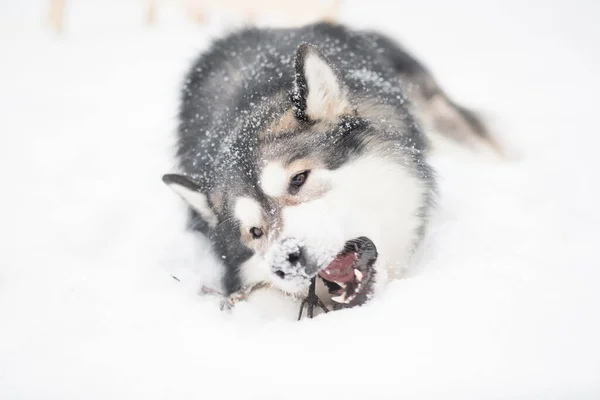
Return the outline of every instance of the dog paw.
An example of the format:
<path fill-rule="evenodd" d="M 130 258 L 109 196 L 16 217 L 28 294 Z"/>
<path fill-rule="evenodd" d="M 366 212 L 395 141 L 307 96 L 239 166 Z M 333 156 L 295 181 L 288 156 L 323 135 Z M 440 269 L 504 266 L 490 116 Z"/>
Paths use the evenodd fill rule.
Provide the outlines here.
<path fill-rule="evenodd" d="M 242 287 L 238 290 L 228 295 L 222 293 L 213 289 L 203 286 L 201 289 L 201 295 L 210 295 L 215 296 L 219 298 L 219 306 L 220 310 L 230 310 L 238 303 L 247 299 L 250 294 L 255 290 L 266 286 L 266 283 L 257 283 L 259 284 L 247 285 Z"/>

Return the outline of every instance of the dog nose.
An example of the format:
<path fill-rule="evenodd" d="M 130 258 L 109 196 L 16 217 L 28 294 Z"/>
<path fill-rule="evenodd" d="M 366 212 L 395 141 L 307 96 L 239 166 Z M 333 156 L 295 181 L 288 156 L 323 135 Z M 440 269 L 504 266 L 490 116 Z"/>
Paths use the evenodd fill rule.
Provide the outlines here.
<path fill-rule="evenodd" d="M 288 253 L 285 259 L 287 259 L 287 266 L 283 265 L 275 266 L 273 268 L 275 275 L 282 279 L 287 279 L 291 276 L 295 276 L 300 269 L 304 268 L 305 261 L 304 256 L 304 252 L 302 247 L 298 247 L 292 251 Z"/>
<path fill-rule="evenodd" d="M 293 237 L 288 237 L 281 240 L 268 254 L 268 261 L 271 265 L 272 271 L 277 277 L 286 280 L 293 279 L 304 274 L 307 262 L 307 252 L 303 246 L 301 241 Z"/>
<path fill-rule="evenodd" d="M 300 261 L 302 261 L 301 260 L 303 253 L 303 248 L 301 247 L 300 246 L 297 250 L 289 254 L 288 255 L 288 261 L 292 264 L 294 264 Z"/>

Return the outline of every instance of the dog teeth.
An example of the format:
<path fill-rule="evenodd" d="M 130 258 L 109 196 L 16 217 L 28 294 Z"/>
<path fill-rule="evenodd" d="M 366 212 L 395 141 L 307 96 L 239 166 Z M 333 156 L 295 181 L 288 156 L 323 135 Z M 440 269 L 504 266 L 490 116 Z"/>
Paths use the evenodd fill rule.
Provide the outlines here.
<path fill-rule="evenodd" d="M 362 281 L 364 276 L 363 275 L 358 269 L 354 269 L 354 273 L 358 282 L 360 282 Z"/>
<path fill-rule="evenodd" d="M 330 298 L 334 301 L 338 303 L 346 303 L 346 299 L 343 293 L 342 295 Z"/>

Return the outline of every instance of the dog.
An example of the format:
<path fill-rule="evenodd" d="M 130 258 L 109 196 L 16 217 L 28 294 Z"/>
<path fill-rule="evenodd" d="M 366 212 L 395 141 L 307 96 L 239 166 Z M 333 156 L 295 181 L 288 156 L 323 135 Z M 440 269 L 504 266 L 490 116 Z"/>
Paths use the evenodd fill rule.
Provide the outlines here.
<path fill-rule="evenodd" d="M 471 148 L 496 145 L 481 119 L 473 112 L 457 104 L 443 91 L 426 68 L 395 41 L 377 32 L 354 30 L 339 24 L 321 23 L 286 29 L 246 28 L 217 39 L 192 65 L 183 84 L 178 120 L 176 155 L 179 172 L 164 175 L 162 180 L 184 200 L 189 210 L 189 228 L 206 236 L 225 267 L 222 279 L 223 293 L 228 299 L 240 299 L 255 287 L 269 287 L 298 298 L 305 297 L 312 280 L 316 278 L 318 298 L 330 307 L 343 308 L 364 305 L 403 270 L 424 236 L 436 195 L 436 176 L 427 159 L 434 134 Z"/>

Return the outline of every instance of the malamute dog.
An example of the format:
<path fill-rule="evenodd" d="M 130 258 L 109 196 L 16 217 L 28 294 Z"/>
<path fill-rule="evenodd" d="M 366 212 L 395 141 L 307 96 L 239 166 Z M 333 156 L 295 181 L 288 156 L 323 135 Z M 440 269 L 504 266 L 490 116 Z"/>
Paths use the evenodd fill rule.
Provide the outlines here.
<path fill-rule="evenodd" d="M 437 134 L 469 146 L 492 142 L 484 126 L 473 113 L 457 105 L 443 92 L 425 68 L 395 42 L 380 34 L 353 30 L 337 25 L 321 23 L 294 29 L 243 29 L 215 42 L 191 67 L 183 85 L 177 142 L 178 174 L 167 174 L 162 179 L 188 203 L 190 228 L 207 236 L 224 265 L 223 291 L 231 300 L 259 285 L 279 289 L 282 294 L 305 296 L 312 278 L 317 277 L 317 294 L 329 306 L 350 307 L 363 304 L 376 294 L 378 288 L 404 268 L 426 230 L 435 191 L 435 175 L 428 163 L 429 134 Z"/>

